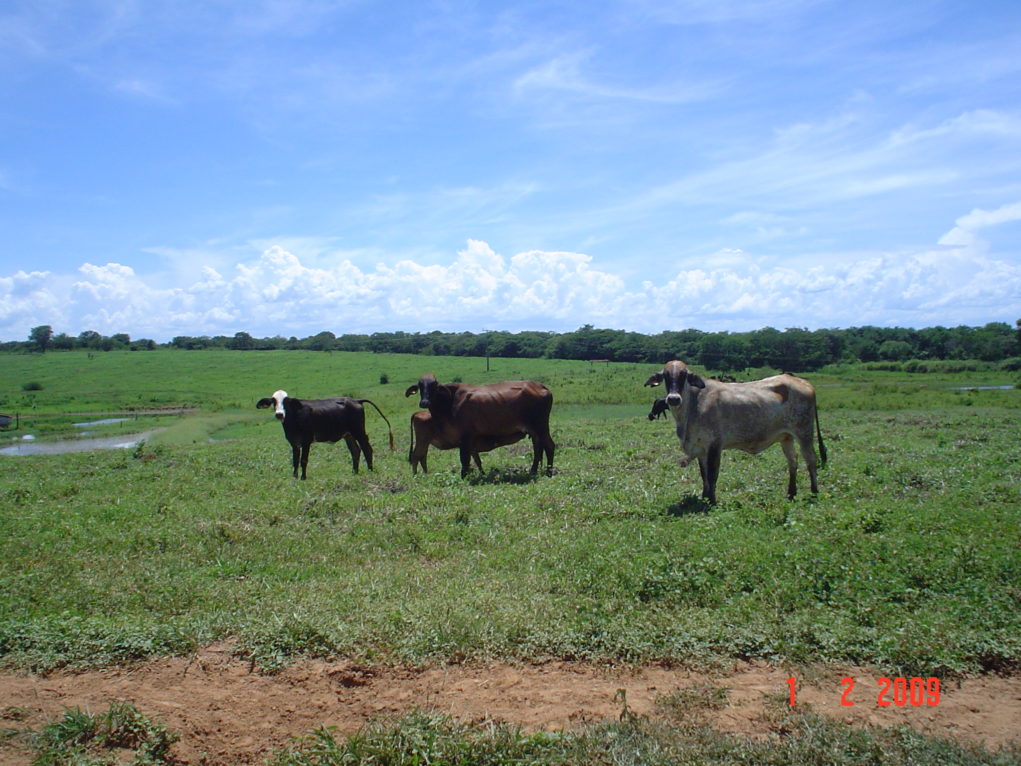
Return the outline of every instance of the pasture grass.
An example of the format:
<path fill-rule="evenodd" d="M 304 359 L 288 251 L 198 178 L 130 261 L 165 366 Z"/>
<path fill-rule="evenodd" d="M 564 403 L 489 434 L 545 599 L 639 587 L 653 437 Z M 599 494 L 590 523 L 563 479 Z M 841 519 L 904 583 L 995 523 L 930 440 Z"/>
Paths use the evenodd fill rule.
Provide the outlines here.
<path fill-rule="evenodd" d="M 112 702 L 105 713 L 92 714 L 79 708 L 66 710 L 62 717 L 49 723 L 40 731 L 30 736 L 30 746 L 34 753 L 33 766 L 62 766 L 69 764 L 100 766 L 127 763 L 155 765 L 175 762 L 169 755 L 170 748 L 180 735 L 169 730 L 158 720 L 148 717 L 127 702 Z"/>
<path fill-rule="evenodd" d="M 518 764 L 602 764 L 691 765 L 734 764 L 826 764 L 830 766 L 883 766 L 890 763 L 920 764 L 951 763 L 963 766 L 995 766 L 1019 762 L 1021 753 L 1016 746 L 990 751 L 982 747 L 925 736 L 906 727 L 853 728 L 818 715 L 804 705 L 790 709 L 780 696 L 771 700 L 760 721 L 769 734 L 758 738 L 722 732 L 712 727 L 705 713 L 724 704 L 728 690 L 710 685 L 661 698 L 655 714 L 641 717 L 628 710 L 626 698 L 619 699 L 621 710 L 618 722 L 588 725 L 563 731 L 528 733 L 506 724 L 489 721 L 462 724 L 446 715 L 419 708 L 399 718 L 379 718 L 353 734 L 340 738 L 329 728 L 319 728 L 274 754 L 267 762 L 275 766 L 338 766 L 357 763 L 371 764 L 459 766 Z M 26 740 L 36 766 L 74 763 L 102 766 L 131 762 L 142 764 L 176 764 L 171 747 L 180 736 L 158 720 L 146 716 L 129 703 L 112 703 L 106 713 L 94 714 L 71 708 L 37 733 L 12 730 L 11 736 Z"/>
<path fill-rule="evenodd" d="M 993 752 L 980 747 L 928 737 L 904 727 L 855 729 L 804 710 L 795 712 L 778 699 L 766 715 L 771 736 L 761 739 L 719 732 L 705 722 L 698 707 L 670 708 L 665 716 L 636 716 L 624 707 L 619 721 L 560 732 L 527 733 L 506 725 L 487 722 L 476 724 L 459 723 L 446 716 L 422 711 L 394 720 L 380 720 L 354 735 L 339 739 L 327 729 L 318 729 L 302 742 L 276 755 L 273 766 L 337 766 L 354 763 L 467 765 L 492 764 L 540 764 L 550 766 L 585 763 L 594 766 L 629 764 L 676 766 L 825 764 L 829 766 L 884 766 L 888 764 L 931 764 L 988 765 L 1016 763 L 1021 753 L 1015 747 Z"/>
<path fill-rule="evenodd" d="M 530 449 L 521 443 L 483 455 L 486 472 L 461 481 L 455 452 L 432 452 L 432 473 L 412 478 L 407 462 L 407 421 L 418 404 L 403 393 L 420 371 L 435 370 L 440 379 L 486 380 L 482 360 L 293 352 L 241 353 L 203 351 L 9 357 L 31 371 L 4 366 L 4 380 L 41 379 L 48 397 L 64 373 L 48 374 L 47 363 L 86 368 L 64 395 L 109 411 L 147 389 L 157 398 L 192 377 L 195 388 L 171 405 L 208 407 L 133 450 L 5 459 L 0 483 L 0 655 L 6 664 L 40 669 L 63 665 L 100 665 L 189 650 L 217 638 L 236 637 L 240 652 L 268 671 L 296 656 L 353 656 L 367 661 L 415 663 L 500 658 L 711 664 L 731 658 L 869 663 L 908 676 L 1016 670 L 1021 656 L 1021 561 L 1017 538 L 1021 520 L 1018 391 L 957 392 L 864 381 L 817 380 L 830 466 L 820 473 L 821 494 L 810 496 L 803 472 L 797 500 L 785 500 L 785 464 L 778 447 L 757 456 L 725 452 L 716 507 L 701 502 L 697 466 L 681 469 L 672 424 L 643 417 L 656 390 L 642 389 L 648 366 L 495 359 L 490 378 L 531 377 L 546 380 L 555 393 L 556 476 L 529 477 Z M 314 445 L 306 483 L 291 479 L 289 448 L 272 416 L 254 411 L 254 401 L 281 386 L 314 396 L 343 392 L 375 399 L 393 423 L 399 449 L 388 452 L 385 425 L 370 407 L 366 419 L 376 454 L 376 471 L 353 475 L 344 445 Z M 329 364 L 343 384 L 327 387 Z M 848 407 L 860 397 L 875 407 Z"/>
<path fill-rule="evenodd" d="M 43 439 L 62 435 L 80 415 L 184 407 L 200 411 L 170 418 L 144 415 L 108 430 L 170 426 L 133 450 L 3 458 L 0 480 L 0 664 L 34 670 L 119 664 L 167 654 L 186 654 L 217 639 L 232 638 L 240 654 L 268 673 L 298 656 L 345 657 L 368 662 L 423 663 L 492 659 L 664 662 L 702 667 L 747 657 L 790 663 L 852 662 L 904 676 L 1017 671 L 1021 660 L 1021 478 L 1021 391 L 958 391 L 960 377 L 849 373 L 814 375 L 831 462 L 820 474 L 821 494 L 809 496 L 803 471 L 797 500 L 785 500 L 785 463 L 777 447 L 757 456 L 725 452 L 716 507 L 701 502 L 697 466 L 681 469 L 672 423 L 644 419 L 656 390 L 641 388 L 650 367 L 532 360 L 485 360 L 294 352 L 160 352 L 145 353 L 5 355 L 0 371 L 2 411 L 21 411 L 23 427 Z M 1019 756 L 928 739 L 904 729 L 852 729 L 779 704 L 770 715 L 776 736 L 760 742 L 713 731 L 696 713 L 721 699 L 717 689 L 702 697 L 664 700 L 663 717 L 644 719 L 622 712 L 621 722 L 571 732 L 527 734 L 504 726 L 459 724 L 424 712 L 378 723 L 345 740 L 321 730 L 277 757 L 283 765 L 357 762 L 429 763 L 1009 763 Z M 418 405 L 403 390 L 426 371 L 470 382 L 528 377 L 545 381 L 554 391 L 555 476 L 529 476 L 530 449 L 520 443 L 483 455 L 486 471 L 461 481 L 455 452 L 431 452 L 432 473 L 413 477 L 407 464 L 408 418 Z M 376 452 L 376 470 L 353 475 L 344 445 L 314 445 L 306 483 L 291 479 L 290 450 L 277 423 L 253 404 L 280 386 L 301 397 L 347 394 L 372 397 L 391 419 L 399 449 L 388 452 L 385 424 L 369 407 L 366 421 Z M 38 749 L 93 763 L 99 756 L 42 740 Z M 68 731 L 82 713 L 59 724 Z"/>

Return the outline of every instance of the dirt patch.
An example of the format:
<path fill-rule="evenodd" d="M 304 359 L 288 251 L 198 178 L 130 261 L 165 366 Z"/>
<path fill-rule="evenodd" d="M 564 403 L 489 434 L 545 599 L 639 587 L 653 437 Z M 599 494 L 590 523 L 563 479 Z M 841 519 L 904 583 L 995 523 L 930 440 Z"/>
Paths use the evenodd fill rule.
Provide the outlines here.
<path fill-rule="evenodd" d="M 308 661 L 295 664 L 275 676 L 261 675 L 235 656 L 233 646 L 224 642 L 207 648 L 194 657 L 162 659 L 131 668 L 114 668 L 91 672 L 38 675 L 0 674 L 0 729 L 37 729 L 70 707 L 104 712 L 111 701 L 128 701 L 182 735 L 172 753 L 184 764 L 260 764 L 275 751 L 319 726 L 333 726 L 339 734 L 352 733 L 377 716 L 402 713 L 414 707 L 435 709 L 467 721 L 494 720 L 509 722 L 530 731 L 563 729 L 590 722 L 614 720 L 622 713 L 617 691 L 624 688 L 629 709 L 638 714 L 652 713 L 659 697 L 709 681 L 729 690 L 727 706 L 711 714 L 718 729 L 757 737 L 769 733 L 763 714 L 768 698 L 790 699 L 789 671 L 764 664 L 741 663 L 711 676 L 657 666 L 624 670 L 561 662 L 536 665 L 441 666 L 418 670 L 367 667 L 345 662 Z M 980 743 L 993 748 L 1017 739 L 1021 720 L 1021 678 L 983 677 L 943 683 L 938 706 L 897 706 L 891 688 L 888 708 L 877 705 L 880 691 L 877 675 L 858 668 L 826 671 L 813 680 L 797 678 L 796 704 L 854 724 L 907 725 L 932 735 Z M 0 764 L 28 764 L 28 756 L 15 739 L 0 747 Z M 855 686 L 843 697 L 847 675 L 855 679 Z"/>

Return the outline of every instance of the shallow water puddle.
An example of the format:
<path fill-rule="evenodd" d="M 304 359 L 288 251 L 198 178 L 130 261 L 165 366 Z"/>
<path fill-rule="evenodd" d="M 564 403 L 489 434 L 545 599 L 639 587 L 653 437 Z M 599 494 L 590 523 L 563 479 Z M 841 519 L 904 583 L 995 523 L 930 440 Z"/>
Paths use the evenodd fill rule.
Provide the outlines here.
<path fill-rule="evenodd" d="M 107 418 L 98 420 L 74 423 L 72 425 L 79 427 L 106 425 L 129 421 L 131 418 L 121 417 L 119 418 Z"/>
<path fill-rule="evenodd" d="M 142 441 L 161 429 L 156 429 L 136 434 L 124 434 L 108 437 L 84 438 L 44 442 L 39 442 L 24 439 L 4 448 L 0 449 L 0 455 L 15 456 L 42 455 L 52 455 L 106 449 L 128 449 L 136 446 Z"/>

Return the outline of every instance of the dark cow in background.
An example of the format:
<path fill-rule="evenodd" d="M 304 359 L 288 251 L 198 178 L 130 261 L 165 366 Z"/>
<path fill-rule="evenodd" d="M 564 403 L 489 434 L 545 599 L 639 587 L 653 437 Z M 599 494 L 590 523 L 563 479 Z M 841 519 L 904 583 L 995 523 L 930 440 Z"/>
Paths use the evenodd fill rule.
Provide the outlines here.
<path fill-rule="evenodd" d="M 555 445 L 549 433 L 549 418 L 553 402 L 552 394 L 546 386 L 533 381 L 512 381 L 481 385 L 457 384 L 440 384 L 433 375 L 427 374 L 406 390 L 406 397 L 418 392 L 421 407 L 429 411 L 431 427 L 441 442 L 459 447 L 462 478 L 468 474 L 473 457 L 479 466 L 477 453 L 515 442 L 527 435 L 531 438 L 533 449 L 532 474 L 537 473 L 542 458 L 545 453 L 548 474 L 552 474 Z"/>
<path fill-rule="evenodd" d="M 256 407 L 262 409 L 274 407 L 275 416 L 281 423 L 286 437 L 292 448 L 293 476 L 298 477 L 299 463 L 301 470 L 301 479 L 305 480 L 310 447 L 313 442 L 336 442 L 343 438 L 351 454 L 354 473 L 358 473 L 360 456 L 364 453 L 367 466 L 372 471 L 373 452 L 365 428 L 364 403 L 371 403 L 390 428 L 390 449 L 394 449 L 393 433 L 388 420 L 375 403 L 367 399 L 354 399 L 347 397 L 307 400 L 288 396 L 286 391 L 278 390 L 272 396 L 258 401 Z"/>
<path fill-rule="evenodd" d="M 716 503 L 716 490 L 722 450 L 739 449 L 751 453 L 761 452 L 776 442 L 781 444 L 789 468 L 788 499 L 796 496 L 796 475 L 799 449 L 807 465 L 812 492 L 817 494 L 817 462 L 812 436 L 817 432 L 821 464 L 826 463 L 826 450 L 819 428 L 815 391 L 810 382 L 787 373 L 747 383 L 728 383 L 705 379 L 691 372 L 683 361 L 673 360 L 646 381 L 645 386 L 657 386 L 663 383 L 666 390 L 665 401 L 676 421 L 676 430 L 682 449 L 688 458 L 697 458 L 703 483 L 702 495 L 711 503 Z"/>
<path fill-rule="evenodd" d="M 415 475 L 420 464 L 424 473 L 428 473 L 427 464 L 428 449 L 431 446 L 444 450 L 460 447 L 456 431 L 449 422 L 446 430 L 435 427 L 432 417 L 428 410 L 421 410 L 411 415 L 411 445 L 409 449 L 409 461 Z M 483 470 L 479 456 L 479 452 L 485 452 L 520 441 L 526 434 L 522 431 L 517 433 L 498 438 L 482 436 L 475 437 L 474 450 L 471 456 L 480 472 Z"/>
<path fill-rule="evenodd" d="M 665 417 L 669 409 L 665 397 L 661 397 L 654 400 L 652 407 L 647 417 L 651 422 L 659 418 Z"/>

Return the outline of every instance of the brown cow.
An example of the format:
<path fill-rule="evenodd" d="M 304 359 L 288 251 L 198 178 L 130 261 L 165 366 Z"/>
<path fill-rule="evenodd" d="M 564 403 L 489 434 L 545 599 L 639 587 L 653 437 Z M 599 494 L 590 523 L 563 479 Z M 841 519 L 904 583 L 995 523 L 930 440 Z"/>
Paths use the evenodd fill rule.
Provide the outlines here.
<path fill-rule="evenodd" d="M 549 418 L 553 401 L 552 394 L 546 386 L 533 381 L 511 381 L 484 385 L 440 384 L 432 374 L 426 374 L 406 390 L 406 396 L 419 392 L 421 407 L 429 411 L 433 428 L 460 451 L 462 478 L 468 474 L 473 453 L 516 441 L 526 435 L 531 438 L 533 449 L 532 474 L 536 473 L 545 452 L 548 474 L 552 474 L 555 445 L 549 433 Z"/>
<path fill-rule="evenodd" d="M 673 360 L 646 381 L 646 386 L 665 384 L 667 404 L 676 422 L 676 431 L 686 457 L 698 459 L 703 485 L 702 496 L 712 503 L 716 503 L 716 490 L 722 450 L 739 449 L 751 453 L 761 452 L 776 442 L 781 444 L 789 469 L 788 498 L 795 498 L 796 492 L 797 452 L 799 447 L 807 465 L 813 494 L 818 492 L 816 456 L 813 445 L 813 426 L 818 435 L 821 464 L 826 463 L 826 451 L 819 428 L 814 387 L 807 381 L 789 374 L 784 374 L 746 383 L 727 383 L 704 379 L 690 371 L 684 362 Z"/>
<path fill-rule="evenodd" d="M 413 474 L 417 474 L 418 465 L 421 465 L 423 472 L 427 474 L 427 454 L 430 446 L 443 450 L 459 447 L 459 439 L 451 423 L 445 431 L 435 428 L 429 410 L 420 410 L 411 415 L 411 444 L 408 458 L 413 470 Z M 482 436 L 476 437 L 472 457 L 479 471 L 483 471 L 478 452 L 487 452 L 493 449 L 520 441 L 526 434 L 522 431 L 503 437 L 497 438 Z"/>

